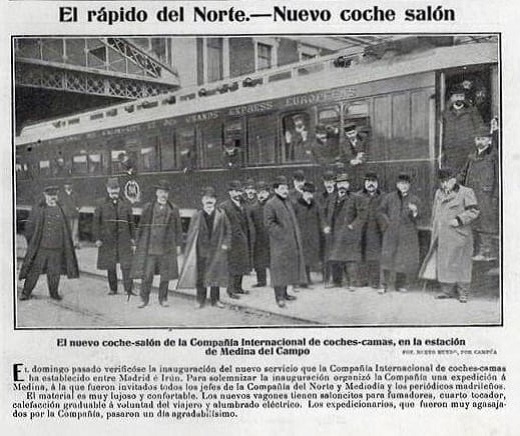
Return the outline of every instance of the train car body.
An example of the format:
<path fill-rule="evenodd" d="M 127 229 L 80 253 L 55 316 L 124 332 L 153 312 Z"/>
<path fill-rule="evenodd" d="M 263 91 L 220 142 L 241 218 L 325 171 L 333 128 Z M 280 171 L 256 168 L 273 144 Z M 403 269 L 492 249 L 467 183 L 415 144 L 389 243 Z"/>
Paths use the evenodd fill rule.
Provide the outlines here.
<path fill-rule="evenodd" d="M 93 212 L 96 199 L 104 196 L 107 176 L 119 175 L 124 194 L 133 203 L 135 215 L 139 215 L 141 205 L 153 197 L 152 186 L 160 179 L 166 179 L 173 187 L 172 197 L 187 218 L 198 205 L 200 188 L 211 184 L 224 199 L 227 181 L 234 179 L 271 180 L 277 175 L 291 176 L 296 169 L 302 169 L 309 179 L 318 182 L 324 168 L 311 160 L 307 146 L 295 142 L 295 119 L 302 119 L 306 133 L 299 140 L 309 143 L 313 141 L 316 124 L 325 124 L 341 148 L 346 146 L 342 128 L 353 121 L 367 130 L 369 143 L 366 162 L 353 168 L 346 159 L 344 168 L 353 175 L 353 184 L 359 189 L 364 171 L 375 171 L 379 174 L 383 191 L 393 189 L 397 174 L 404 171 L 412 175 L 414 191 L 429 209 L 435 186 L 435 174 L 442 157 L 442 113 L 444 109 L 446 89 L 452 81 L 473 75 L 483 79 L 489 92 L 485 117 L 498 115 L 499 103 L 498 81 L 498 43 L 494 41 L 438 47 L 343 68 L 331 57 L 267 72 L 262 75 L 219 82 L 206 89 L 180 92 L 79 114 L 26 127 L 16 139 L 16 205 L 19 213 L 29 210 L 41 193 L 42 186 L 50 183 L 60 185 L 70 178 L 81 201 L 83 218 L 82 233 L 88 238 L 88 216 Z M 422 216 L 421 227 L 429 226 L 429 210 Z"/>

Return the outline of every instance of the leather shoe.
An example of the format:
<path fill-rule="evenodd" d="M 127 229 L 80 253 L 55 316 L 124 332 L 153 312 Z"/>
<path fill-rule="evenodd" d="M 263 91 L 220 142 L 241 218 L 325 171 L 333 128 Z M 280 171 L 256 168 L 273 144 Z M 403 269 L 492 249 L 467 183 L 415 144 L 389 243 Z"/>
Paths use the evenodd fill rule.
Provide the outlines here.
<path fill-rule="evenodd" d="M 19 298 L 20 301 L 25 301 L 31 299 L 31 296 L 29 295 L 21 294 Z"/>
<path fill-rule="evenodd" d="M 241 288 L 242 289 L 239 289 L 235 292 L 238 294 L 242 294 L 246 295 L 250 293 L 250 291 L 249 290 L 245 290 Z"/>
<path fill-rule="evenodd" d="M 57 301 L 61 301 L 62 300 L 62 296 L 58 295 L 51 295 L 51 297 L 50 295 L 51 299 L 53 299 Z"/>
<path fill-rule="evenodd" d="M 169 303 L 166 301 L 160 301 L 159 303 L 161 307 L 169 307 Z"/>
<path fill-rule="evenodd" d="M 258 284 L 254 284 L 253 287 L 254 288 L 265 287 L 268 285 L 265 283 L 256 283 Z"/>
<path fill-rule="evenodd" d="M 213 303 L 212 302 L 212 306 L 216 307 L 221 309 L 225 307 L 225 306 L 222 302 L 218 301 L 217 301 Z"/>
<path fill-rule="evenodd" d="M 235 293 L 228 293 L 229 298 L 234 299 L 238 299 L 236 300 L 240 299 L 240 296 Z"/>
<path fill-rule="evenodd" d="M 278 307 L 283 308 L 287 307 L 286 306 L 286 304 L 284 300 L 278 300 L 277 303 Z"/>
<path fill-rule="evenodd" d="M 341 286 L 340 284 L 334 283 L 329 283 L 325 284 L 324 288 L 327 289 L 340 288 Z"/>
<path fill-rule="evenodd" d="M 108 293 L 108 295 L 116 295 L 117 293 L 118 292 L 114 290 L 110 290 Z"/>
<path fill-rule="evenodd" d="M 293 301 L 297 299 L 297 297 L 292 295 L 285 295 L 284 297 L 286 301 Z"/>
<path fill-rule="evenodd" d="M 435 299 L 452 299 L 456 298 L 456 295 L 452 294 L 443 293 L 436 295 Z"/>
<path fill-rule="evenodd" d="M 140 309 L 144 308 L 148 306 L 148 303 L 143 303 L 138 306 L 139 310 Z"/>
<path fill-rule="evenodd" d="M 137 296 L 137 294 L 135 292 L 131 291 L 125 293 L 129 296 Z"/>

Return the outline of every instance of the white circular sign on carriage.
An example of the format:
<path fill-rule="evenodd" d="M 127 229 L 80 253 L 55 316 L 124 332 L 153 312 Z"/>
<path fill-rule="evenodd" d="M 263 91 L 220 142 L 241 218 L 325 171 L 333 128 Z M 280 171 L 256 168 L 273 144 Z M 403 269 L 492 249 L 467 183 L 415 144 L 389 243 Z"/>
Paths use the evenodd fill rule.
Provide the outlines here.
<path fill-rule="evenodd" d="M 128 201 L 133 204 L 139 201 L 140 201 L 141 194 L 141 190 L 139 185 L 136 180 L 131 180 L 127 181 L 124 187 L 124 194 Z"/>

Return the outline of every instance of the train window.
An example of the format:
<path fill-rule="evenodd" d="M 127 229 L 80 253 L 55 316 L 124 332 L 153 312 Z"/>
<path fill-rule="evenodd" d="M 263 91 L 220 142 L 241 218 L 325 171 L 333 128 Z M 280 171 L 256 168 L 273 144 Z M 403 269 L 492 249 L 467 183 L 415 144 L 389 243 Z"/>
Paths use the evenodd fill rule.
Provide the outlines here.
<path fill-rule="evenodd" d="M 67 164 L 64 158 L 62 157 L 57 157 L 52 163 L 52 173 L 54 177 L 65 177 L 69 176 L 71 171 L 70 164 Z"/>
<path fill-rule="evenodd" d="M 156 147 L 145 147 L 140 149 L 140 167 L 141 171 L 156 171 L 158 167 L 157 162 L 157 156 Z"/>
<path fill-rule="evenodd" d="M 130 175 L 137 173 L 136 163 L 136 159 L 135 152 L 128 152 L 124 150 L 111 150 L 112 174 L 126 173 Z"/>
<path fill-rule="evenodd" d="M 49 177 L 51 174 L 50 162 L 49 160 L 45 160 L 43 161 L 39 161 L 39 172 L 40 176 Z"/>
<path fill-rule="evenodd" d="M 73 156 L 72 161 L 72 170 L 74 174 L 88 174 L 88 160 L 87 155 L 76 155 L 78 156 Z"/>
<path fill-rule="evenodd" d="M 177 132 L 177 146 L 176 150 L 177 160 L 177 166 L 180 170 L 187 171 L 195 168 L 196 164 L 196 160 L 197 154 L 195 144 L 195 132 L 193 127 L 187 127 L 183 128 L 179 128 Z"/>
<path fill-rule="evenodd" d="M 340 112 L 338 107 L 320 109 L 318 113 L 318 123 L 326 128 L 328 138 L 336 138 L 339 136 L 340 120 Z"/>
<path fill-rule="evenodd" d="M 272 114 L 265 114 L 248 118 L 248 163 L 251 165 L 274 164 L 276 160 L 276 135 L 277 123 L 276 116 Z"/>
<path fill-rule="evenodd" d="M 102 159 L 101 154 L 89 154 L 88 157 L 88 168 L 89 174 L 101 174 L 102 172 Z"/>
<path fill-rule="evenodd" d="M 308 114 L 304 112 L 297 113 L 285 116 L 282 120 L 284 141 L 285 146 L 282 154 L 284 162 L 300 162 L 309 160 L 309 156 L 307 152 L 309 147 L 309 143 L 311 139 L 309 135 L 310 122 L 310 118 Z"/>
<path fill-rule="evenodd" d="M 199 163 L 202 168 L 214 168 L 222 166 L 222 155 L 223 151 L 222 144 L 222 127 L 220 123 L 208 123 L 201 126 L 200 131 L 201 134 L 200 139 L 201 160 Z"/>

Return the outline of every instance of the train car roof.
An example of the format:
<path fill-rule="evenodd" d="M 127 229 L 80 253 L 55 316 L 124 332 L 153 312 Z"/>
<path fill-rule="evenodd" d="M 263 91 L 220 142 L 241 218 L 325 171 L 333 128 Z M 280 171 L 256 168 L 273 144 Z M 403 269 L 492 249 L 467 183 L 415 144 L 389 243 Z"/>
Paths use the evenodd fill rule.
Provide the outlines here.
<path fill-rule="evenodd" d="M 141 123 L 251 104 L 278 98 L 342 87 L 402 76 L 472 65 L 494 63 L 498 62 L 498 44 L 494 41 L 441 47 L 375 61 L 370 63 L 353 65 L 348 68 L 343 68 L 336 65 L 338 54 L 270 70 L 260 74 L 229 78 L 225 80 L 157 96 L 133 101 L 40 123 L 25 127 L 20 136 L 15 138 L 16 145 L 20 145 Z M 251 81 L 261 81 L 257 86 L 250 86 Z M 234 92 L 229 88 L 234 86 L 239 87 Z M 220 93 L 224 86 L 228 88 L 225 92 Z"/>

